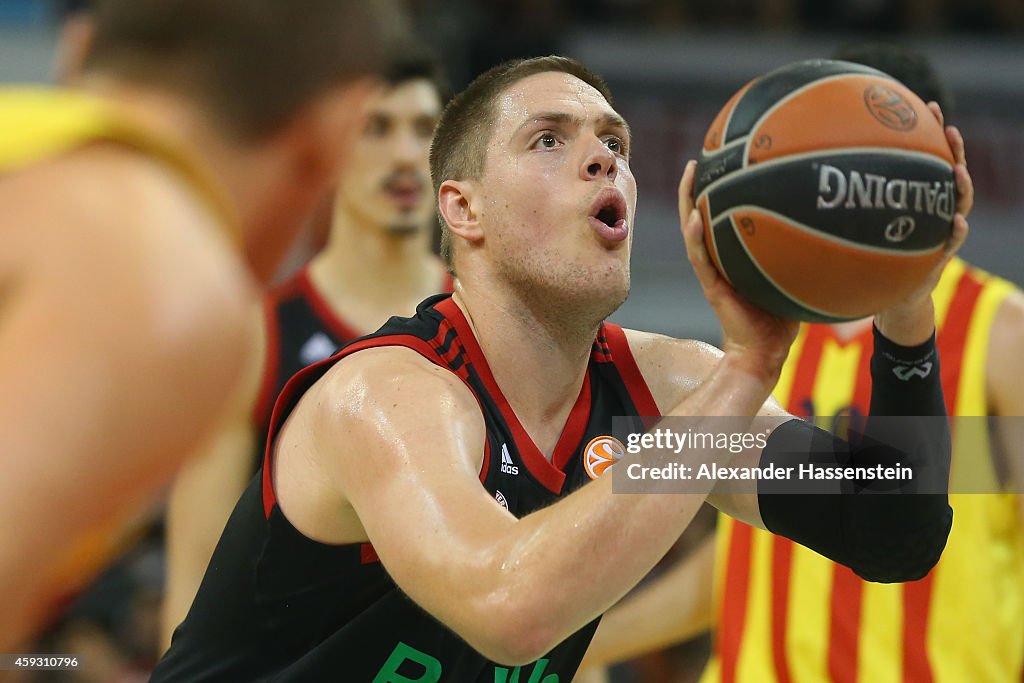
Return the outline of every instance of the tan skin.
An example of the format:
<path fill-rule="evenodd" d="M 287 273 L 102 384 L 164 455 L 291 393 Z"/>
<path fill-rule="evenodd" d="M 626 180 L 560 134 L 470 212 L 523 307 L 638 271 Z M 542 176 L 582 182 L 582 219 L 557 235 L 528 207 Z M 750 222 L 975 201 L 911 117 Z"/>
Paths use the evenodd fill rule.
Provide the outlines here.
<path fill-rule="evenodd" d="M 412 79 L 380 92 L 368 105 L 367 120 L 347 149 L 347 166 L 338 183 L 328 245 L 310 262 L 310 279 L 337 315 L 361 334 L 372 332 L 394 314 L 411 315 L 420 301 L 443 289 L 445 270 L 430 248 L 433 199 L 429 184 L 429 144 L 442 105 L 434 83 L 424 79 Z M 246 377 L 234 400 L 234 417 L 182 471 L 172 486 L 167 519 L 167 582 L 162 617 L 162 641 L 167 648 L 174 629 L 186 616 L 227 518 L 253 472 L 253 454 L 257 440 L 251 419 L 259 388 L 264 358 L 260 351 L 246 369 Z M 263 336 L 258 328 L 251 337 L 259 341 Z"/>
<path fill-rule="evenodd" d="M 581 667 L 581 681 L 603 681 L 596 667 L 611 665 L 686 640 L 710 629 L 713 624 L 711 583 L 714 571 L 714 537 L 709 537 L 684 561 L 671 567 L 655 581 L 639 590 L 606 614 Z M 986 384 L 991 415 L 1024 415 L 1024 296 L 1016 291 L 1003 302 L 993 322 L 986 364 Z M 942 264 L 944 268 L 966 227 L 964 220 L 973 203 L 973 187 L 967 172 L 963 138 L 955 127 L 947 127 L 947 137 L 956 161 L 955 171 L 960 198 L 953 239 Z M 1024 482 L 1024 453 L 1021 448 L 1021 435 L 1004 435 L 1003 442 L 1011 447 L 1007 460 L 1012 481 Z M 845 339 L 854 337 L 872 322 L 871 318 L 832 326 Z M 941 123 L 942 112 L 934 102 L 928 106 Z M 1024 522 L 1024 496 L 1020 496 L 1021 521 Z M 928 292 L 938 283 L 935 279 L 927 285 Z"/>
<path fill-rule="evenodd" d="M 54 594 L 73 591 L 78 585 L 56 585 L 45 569 L 59 564 L 74 544 L 135 514 L 158 494 L 187 455 L 223 423 L 240 381 L 256 350 L 251 331 L 260 277 L 276 263 L 292 231 L 290 223 L 283 239 L 264 240 L 264 217 L 305 212 L 331 180 L 345 150 L 341 140 L 370 93 L 372 84 L 339 86 L 312 100 L 272 137 L 247 146 L 227 139 L 197 105 L 172 93 L 124 83 L 108 73 L 79 74 L 77 86 L 116 102 L 122 112 L 189 156 L 217 181 L 230 209 L 240 220 L 243 234 L 229 237 L 221 220 L 183 178 L 149 156 L 115 144 L 93 144 L 0 178 L 3 304 L 0 314 L 0 412 L 0 455 L 5 475 L 0 482 L 0 513 L 6 521 L 0 539 L 0 600 L 6 606 L 0 624 L 0 651 L 14 651 L 48 616 Z M 83 584 L 97 567 L 86 567 L 77 579 Z"/>
<path fill-rule="evenodd" d="M 459 379 L 403 347 L 362 351 L 341 361 L 299 401 L 276 443 L 272 476 L 280 506 L 293 525 L 309 537 L 328 543 L 372 542 L 388 572 L 404 592 L 485 656 L 510 665 L 532 661 L 621 599 L 672 545 L 706 499 L 728 513 L 761 527 L 756 496 L 676 495 L 611 495 L 611 477 L 600 479 L 546 508 L 518 520 L 495 503 L 479 482 L 485 424 L 474 396 Z M 623 193 L 632 225 L 637 189 L 628 165 L 629 132 L 600 93 L 568 74 L 542 72 L 511 85 L 499 98 L 482 176 L 440 184 L 439 209 L 456 238 L 457 302 L 469 319 L 499 385 L 535 444 L 549 457 L 579 390 L 597 324 L 623 300 L 628 284 L 629 241 L 608 242 L 586 219 L 594 197 L 609 187 Z M 626 332 L 639 365 L 663 413 L 677 415 L 729 415 L 782 414 L 777 405 L 765 405 L 798 326 L 745 305 L 713 268 L 701 241 L 702 229 L 690 198 L 695 167 L 690 163 L 679 186 L 682 229 L 689 259 L 725 334 L 722 352 L 702 344 L 634 331 Z M 898 343 L 917 344 L 933 332 L 928 291 L 878 319 L 884 333 Z M 563 576 L 588 574 L 596 565 L 602 567 L 600 582 L 564 582 Z M 966 220 L 960 214 L 952 254 L 966 233 Z"/>

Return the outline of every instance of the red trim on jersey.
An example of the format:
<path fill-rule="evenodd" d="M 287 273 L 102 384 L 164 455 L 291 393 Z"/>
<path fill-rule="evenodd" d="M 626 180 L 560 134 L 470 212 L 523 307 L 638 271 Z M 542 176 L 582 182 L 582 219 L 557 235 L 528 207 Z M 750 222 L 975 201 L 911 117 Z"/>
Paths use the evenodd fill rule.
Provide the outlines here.
<path fill-rule="evenodd" d="M 846 566 L 833 563 L 833 584 L 830 605 L 830 638 L 828 656 L 828 668 L 831 680 L 835 683 L 855 683 L 858 677 L 858 654 L 861 625 L 863 581 Z"/>
<path fill-rule="evenodd" d="M 588 366 L 579 398 L 573 406 L 568 417 L 562 433 L 552 454 L 552 464 L 560 471 L 564 471 L 565 467 L 573 456 L 586 430 L 590 415 L 592 403 L 592 390 L 589 364 Z"/>
<path fill-rule="evenodd" d="M 789 413 L 802 417 L 809 418 L 814 416 L 806 414 L 805 402 L 813 402 L 813 389 L 822 354 L 824 342 L 829 333 L 826 326 L 820 325 L 811 325 L 808 329 L 796 370 L 786 408 Z"/>
<path fill-rule="evenodd" d="M 955 415 L 956 400 L 959 386 L 966 340 L 977 301 L 985 285 L 973 277 L 968 268 L 959 280 L 948 308 L 946 318 L 937 336 L 937 342 L 942 368 L 942 382 L 948 415 Z"/>
<path fill-rule="evenodd" d="M 846 680 L 855 681 L 857 677 L 858 655 L 861 628 L 863 581 L 846 567 L 838 564 L 832 564 L 832 587 L 830 601 L 829 669 L 836 681 Z M 870 364 L 873 346 L 873 333 L 870 327 L 845 342 L 847 344 L 860 342 L 860 353 L 849 407 L 859 413 L 861 420 L 856 425 L 851 421 L 850 427 L 855 430 L 862 430 L 869 411 L 872 386 Z M 822 325 L 840 344 L 844 341 L 835 337 L 834 331 Z"/>
<path fill-rule="evenodd" d="M 372 544 L 367 542 L 360 544 L 360 561 L 362 565 L 380 562 L 380 559 Z"/>
<path fill-rule="evenodd" d="M 295 374 L 283 388 L 273 408 L 264 457 L 262 481 L 262 495 L 265 515 L 269 518 L 276 499 L 272 478 L 272 448 L 280 426 L 298 398 L 336 362 L 360 350 L 385 346 L 400 346 L 412 349 L 433 363 L 440 364 L 433 347 L 421 338 L 410 335 L 388 335 L 363 340 L 350 345 L 337 354 L 307 367 Z"/>
<path fill-rule="evenodd" d="M 482 484 L 484 483 L 489 472 L 490 466 L 491 452 L 489 440 L 485 437 L 485 445 L 484 456 L 479 474 L 479 478 Z"/>
<path fill-rule="evenodd" d="M 605 322 L 602 326 L 607 345 L 610 351 L 617 370 L 621 376 L 639 416 L 648 417 L 661 417 L 661 412 L 638 366 L 629 346 L 625 333 L 621 327 L 612 323 Z"/>
<path fill-rule="evenodd" d="M 446 364 L 451 364 L 464 349 L 464 347 L 459 341 L 459 336 L 457 330 L 455 339 L 449 346 L 448 350 L 440 355 L 440 349 L 444 344 L 450 332 L 454 329 L 451 322 L 445 317 L 439 325 L 438 332 L 431 343 L 439 350 L 439 354 Z M 463 363 L 458 372 L 462 374 L 465 380 L 468 378 L 468 371 L 464 370 L 467 364 Z"/>
<path fill-rule="evenodd" d="M 771 630 L 772 652 L 777 683 L 793 683 L 789 667 L 786 651 L 786 645 L 788 626 L 788 613 L 793 547 L 793 542 L 781 536 L 773 536 L 772 553 L 772 603 Z"/>
<path fill-rule="evenodd" d="M 452 299 L 448 298 L 436 304 L 435 309 L 444 315 L 454 327 L 471 363 L 506 421 L 524 463 L 536 480 L 554 493 L 560 494 L 566 475 L 542 454 L 524 428 L 495 380 L 484 355 L 462 311 Z M 587 420 L 577 418 L 567 421 L 555 447 L 555 452 L 578 445 L 583 435 Z M 578 411 L 580 402 L 586 402 L 589 419 L 589 405 L 590 395 L 589 386 L 586 381 L 570 413 L 570 418 Z M 562 444 L 568 442 L 568 447 Z"/>
<path fill-rule="evenodd" d="M 473 394 L 483 415 L 483 406 L 478 397 L 469 384 L 469 377 L 467 367 L 468 362 L 463 362 L 459 368 L 454 370 L 449 366 L 465 348 L 460 343 L 457 330 L 456 336 L 445 353 L 441 354 L 440 351 L 449 335 L 454 328 L 446 316 L 439 324 L 437 333 L 430 342 L 436 353 L 449 367 L 447 368 L 459 377 L 467 386 Z M 489 440 L 485 438 L 484 449 L 484 455 L 478 475 L 481 483 L 485 482 L 490 466 L 491 451 Z M 448 279 L 450 284 L 451 279 L 449 274 Z"/>
<path fill-rule="evenodd" d="M 256 428 L 265 434 L 268 428 L 275 398 L 273 394 L 280 366 L 281 345 L 279 323 L 277 313 L 277 299 L 268 296 L 263 300 L 266 340 L 265 359 L 259 391 L 253 412 L 253 422 Z"/>
<path fill-rule="evenodd" d="M 927 631 L 932 595 L 934 570 L 920 580 L 903 585 L 903 610 L 904 614 L 903 627 L 903 682 L 908 683 L 933 683 L 934 675 L 927 651 Z"/>
<path fill-rule="evenodd" d="M 732 521 L 733 527 L 728 553 L 725 580 L 727 595 L 722 601 L 718 639 L 718 646 L 721 663 L 721 683 L 735 683 L 738 660 L 747 611 L 753 534 L 751 527 L 739 521 Z"/>
<path fill-rule="evenodd" d="M 333 336 L 343 344 L 362 335 L 339 316 L 317 288 L 309 274 L 309 267 L 302 269 L 296 279 L 304 296 L 316 314 L 330 331 Z"/>

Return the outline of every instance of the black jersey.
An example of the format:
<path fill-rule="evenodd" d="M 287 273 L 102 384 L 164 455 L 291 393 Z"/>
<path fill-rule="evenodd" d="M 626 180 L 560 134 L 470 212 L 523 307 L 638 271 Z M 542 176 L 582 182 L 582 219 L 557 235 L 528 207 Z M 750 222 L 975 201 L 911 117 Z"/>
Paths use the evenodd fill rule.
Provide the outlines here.
<path fill-rule="evenodd" d="M 301 370 L 334 354 L 339 348 L 362 335 L 338 316 L 310 279 L 308 268 L 304 268 L 295 275 L 269 292 L 264 300 L 264 313 L 266 336 L 266 350 L 264 368 L 253 420 L 258 436 L 257 453 L 254 457 L 254 470 L 260 465 L 274 402 L 289 379 Z M 446 274 L 444 292 L 452 291 L 452 278 Z"/>
<path fill-rule="evenodd" d="M 256 427 L 261 436 L 266 434 L 269 426 L 271 410 L 277 397 L 289 379 L 304 368 L 329 357 L 342 346 L 361 336 L 335 313 L 310 280 L 308 269 L 304 268 L 291 278 L 268 293 L 264 300 L 264 314 L 266 334 L 266 352 L 264 370 L 254 417 Z"/>
<path fill-rule="evenodd" d="M 370 544 L 326 545 L 307 538 L 291 525 L 277 505 L 269 468 L 272 449 L 268 448 L 263 468 L 244 493 L 226 527 L 189 614 L 175 634 L 171 648 L 156 668 L 152 681 L 338 681 L 364 683 L 407 681 L 466 683 L 570 683 L 596 629 L 596 620 L 565 640 L 544 657 L 521 668 L 492 663 L 406 597 L 387 574 Z M 304 370 L 289 382 L 275 406 L 270 436 L 274 436 L 304 391 L 341 358 L 369 347 L 405 346 L 460 377 L 477 397 L 485 420 L 486 438 L 480 481 L 496 502 L 520 517 L 548 505 L 590 481 L 607 458 L 613 416 L 631 416 L 629 429 L 639 426 L 639 416 L 659 414 L 619 326 L 603 323 L 594 343 L 584 384 L 550 461 L 536 448 L 500 391 L 464 316 L 448 294 L 426 299 L 413 318 L 393 318 L 376 333 L 348 345 L 331 358 Z M 564 580 L 592 580 L 582 576 Z"/>

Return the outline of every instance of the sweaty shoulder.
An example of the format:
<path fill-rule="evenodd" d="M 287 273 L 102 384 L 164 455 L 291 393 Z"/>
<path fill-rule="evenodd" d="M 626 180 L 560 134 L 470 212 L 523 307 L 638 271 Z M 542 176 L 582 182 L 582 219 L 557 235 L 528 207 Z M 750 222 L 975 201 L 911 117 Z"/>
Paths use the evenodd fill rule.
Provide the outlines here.
<path fill-rule="evenodd" d="M 721 351 L 714 346 L 698 340 L 673 338 L 669 336 L 636 330 L 626 329 L 625 334 L 631 350 L 641 372 L 660 409 L 664 411 L 675 405 L 696 389 L 713 368 L 721 356 Z"/>
<path fill-rule="evenodd" d="M 356 352 L 335 364 L 313 388 L 325 401 L 329 416 L 346 418 L 365 419 L 365 406 L 391 400 L 391 404 L 380 404 L 399 417 L 405 412 L 433 416 L 441 412 L 455 418 L 463 410 L 479 414 L 479 406 L 466 384 L 451 371 L 428 360 L 414 350 L 401 346 L 384 346 Z"/>
<path fill-rule="evenodd" d="M 339 361 L 302 396 L 279 435 L 275 449 L 274 484 L 277 501 L 293 525 L 305 534 L 326 542 L 343 543 L 363 540 L 343 516 L 329 512 L 344 508 L 359 508 L 383 497 L 383 490 L 398 477 L 445 476 L 478 476 L 484 455 L 486 431 L 479 403 L 464 382 L 448 369 L 435 365 L 408 347 L 382 347 L 362 350 Z"/>

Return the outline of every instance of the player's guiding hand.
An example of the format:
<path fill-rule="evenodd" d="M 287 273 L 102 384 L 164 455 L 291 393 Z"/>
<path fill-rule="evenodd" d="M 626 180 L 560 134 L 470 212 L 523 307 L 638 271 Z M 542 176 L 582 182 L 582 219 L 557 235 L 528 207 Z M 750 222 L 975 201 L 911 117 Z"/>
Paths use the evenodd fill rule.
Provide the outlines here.
<path fill-rule="evenodd" d="M 723 331 L 722 347 L 727 356 L 732 355 L 752 361 L 750 368 L 753 373 L 762 376 L 773 385 L 788 354 L 789 348 L 799 329 L 798 321 L 773 316 L 750 303 L 739 294 L 714 266 L 704 243 L 704 227 L 700 212 L 695 209 L 692 196 L 696 165 L 696 161 L 687 162 L 679 187 L 679 210 L 682 232 L 689 261 L 708 301 L 722 325 Z"/>
<path fill-rule="evenodd" d="M 956 212 L 954 216 L 952 233 L 947 241 L 943 255 L 924 282 L 901 303 L 880 312 L 875 317 L 875 323 L 881 333 L 893 342 L 906 346 L 915 346 L 927 341 L 935 329 L 934 308 L 930 295 L 939 282 L 942 272 L 964 243 L 969 231 L 967 216 L 972 208 L 974 200 L 974 187 L 966 165 L 965 144 L 960 132 L 955 126 L 945 126 L 944 130 L 954 157 L 954 173 L 957 195 Z M 944 126 L 944 117 L 937 102 L 929 102 L 928 107 L 940 124 Z"/>

